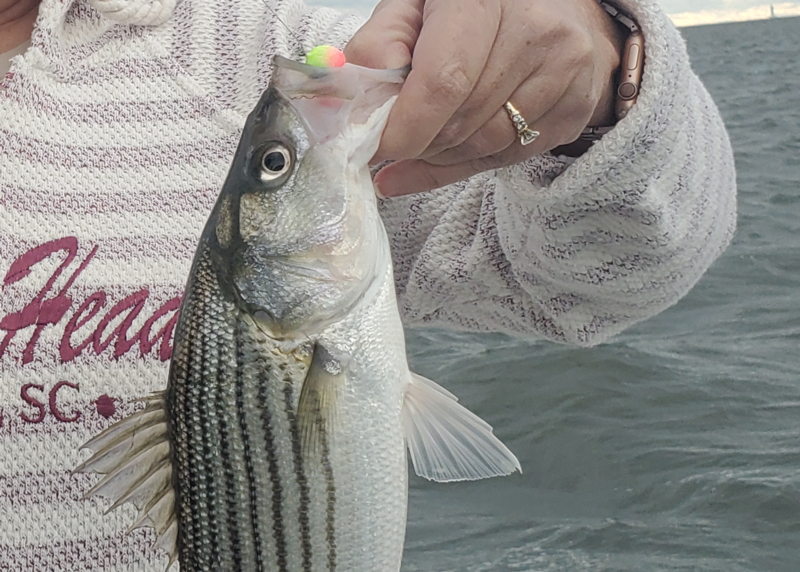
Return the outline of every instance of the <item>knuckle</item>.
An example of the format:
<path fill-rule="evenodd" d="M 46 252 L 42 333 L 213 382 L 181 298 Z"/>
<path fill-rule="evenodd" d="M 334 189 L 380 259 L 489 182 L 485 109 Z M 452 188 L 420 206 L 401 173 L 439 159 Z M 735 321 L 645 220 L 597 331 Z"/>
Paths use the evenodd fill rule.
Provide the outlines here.
<path fill-rule="evenodd" d="M 579 69 L 594 65 L 595 53 L 595 48 L 592 35 L 589 30 L 576 21 L 561 18 L 551 24 L 548 34 L 552 46 L 559 46 L 560 65 L 570 70 Z"/>
<path fill-rule="evenodd" d="M 363 28 L 356 32 L 348 42 L 344 50 L 348 61 L 361 61 L 370 54 L 370 47 L 373 40 L 371 32 Z"/>
<path fill-rule="evenodd" d="M 594 67 L 597 51 L 593 37 L 587 29 L 583 29 L 573 37 L 574 50 L 576 59 L 580 63 Z"/>
<path fill-rule="evenodd" d="M 431 148 L 439 150 L 443 150 L 452 148 L 464 142 L 464 137 L 462 133 L 463 128 L 462 123 L 457 117 L 453 117 L 440 131 L 431 143 Z"/>
<path fill-rule="evenodd" d="M 588 35 L 582 34 L 572 38 L 572 41 L 566 55 L 568 60 L 568 64 L 576 73 L 580 70 L 589 69 L 593 68 L 595 64 L 595 52 L 593 44 Z"/>
<path fill-rule="evenodd" d="M 569 115 L 577 125 L 585 125 L 591 119 L 598 101 L 592 92 L 587 93 L 583 93 L 575 98 L 574 102 L 570 110 Z"/>
<path fill-rule="evenodd" d="M 519 161 L 514 158 L 502 153 L 501 154 L 497 154 L 479 158 L 472 161 L 471 164 L 477 172 L 482 172 L 501 168 Z"/>
<path fill-rule="evenodd" d="M 457 158 L 462 161 L 489 156 L 502 151 L 509 145 L 510 124 L 508 124 L 508 117 L 503 114 L 499 119 L 495 118 L 461 141 L 447 150 L 448 159 L 453 160 Z"/>
<path fill-rule="evenodd" d="M 579 138 L 583 130 L 588 124 L 592 113 L 587 113 L 579 114 L 577 112 L 566 115 L 570 119 L 559 122 L 557 128 L 554 128 L 549 138 L 553 144 L 552 146 L 556 146 L 572 142 Z"/>
<path fill-rule="evenodd" d="M 470 137 L 463 144 L 456 148 L 460 154 L 466 158 L 479 158 L 491 155 L 498 150 L 498 145 L 486 136 L 481 130 Z"/>
<path fill-rule="evenodd" d="M 580 137 L 581 133 L 588 123 L 590 115 L 586 115 L 578 119 L 574 115 L 570 121 L 562 123 L 559 129 L 553 133 L 554 137 L 553 138 L 554 146 L 573 142 Z"/>
<path fill-rule="evenodd" d="M 576 140 L 580 137 L 583 128 L 573 124 L 567 128 L 563 130 L 563 131 L 558 140 L 554 146 L 570 143 Z"/>
<path fill-rule="evenodd" d="M 438 80 L 432 87 L 432 95 L 438 98 L 445 104 L 451 104 L 463 101 L 469 93 L 472 87 L 473 81 L 463 61 L 456 60 L 451 62 L 445 63 L 440 69 Z"/>
<path fill-rule="evenodd" d="M 447 176 L 447 172 L 445 168 L 441 168 L 435 165 L 428 165 L 428 167 L 420 172 L 416 187 L 416 191 L 424 191 L 431 190 L 443 187 L 452 182 L 452 178 Z"/>

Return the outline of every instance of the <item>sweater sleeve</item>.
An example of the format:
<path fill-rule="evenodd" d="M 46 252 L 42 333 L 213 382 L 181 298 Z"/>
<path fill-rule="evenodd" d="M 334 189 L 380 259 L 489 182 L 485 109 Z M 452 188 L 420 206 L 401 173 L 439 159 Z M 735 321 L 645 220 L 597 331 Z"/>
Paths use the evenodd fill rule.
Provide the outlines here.
<path fill-rule="evenodd" d="M 627 0 L 624 7 L 637 18 L 645 36 L 645 67 L 640 97 L 629 115 L 577 160 L 546 155 L 423 195 L 386 200 L 381 206 L 394 254 L 399 301 L 407 325 L 427 324 L 478 331 L 497 331 L 582 345 L 594 345 L 677 302 L 691 288 L 730 242 L 736 223 L 735 176 L 731 146 L 717 109 L 690 66 L 683 40 L 666 15 L 650 0 Z"/>

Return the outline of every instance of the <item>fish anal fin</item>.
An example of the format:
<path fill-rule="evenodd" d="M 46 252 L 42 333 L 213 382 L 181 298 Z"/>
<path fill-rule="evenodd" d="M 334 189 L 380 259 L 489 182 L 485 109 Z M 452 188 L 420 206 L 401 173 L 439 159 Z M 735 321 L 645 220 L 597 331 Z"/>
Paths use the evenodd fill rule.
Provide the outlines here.
<path fill-rule="evenodd" d="M 111 510 L 125 503 L 133 504 L 139 511 L 136 520 L 129 530 L 144 526 L 152 527 L 159 538 L 158 545 L 171 555 L 176 554 L 177 523 L 175 515 L 175 498 L 172 483 L 172 468 L 166 410 L 163 393 L 146 398 L 145 409 L 114 424 L 101 434 L 84 445 L 95 454 L 73 472 L 95 472 L 103 477 L 84 497 L 101 496 L 112 499 Z"/>
<path fill-rule="evenodd" d="M 339 422 L 339 406 L 340 396 L 346 382 L 345 365 L 346 360 L 340 357 L 335 357 L 322 345 L 316 343 L 310 366 L 302 387 L 298 405 L 297 417 L 303 451 L 307 454 L 315 455 L 319 453 L 323 437 L 329 445 Z"/>
<path fill-rule="evenodd" d="M 508 475 L 521 469 L 519 462 L 513 454 L 492 432 L 491 426 L 458 403 L 454 396 L 430 380 L 412 373 L 412 378 L 405 396 L 403 408 L 403 423 L 410 456 L 416 473 L 423 478 L 440 482 L 474 480 L 496 476 Z"/>
<path fill-rule="evenodd" d="M 178 526 L 177 519 L 174 515 L 167 523 L 163 534 L 158 539 L 155 546 L 158 549 L 162 549 L 168 554 L 169 558 L 165 571 L 168 572 L 172 566 L 176 561 L 178 557 L 177 542 Z"/>

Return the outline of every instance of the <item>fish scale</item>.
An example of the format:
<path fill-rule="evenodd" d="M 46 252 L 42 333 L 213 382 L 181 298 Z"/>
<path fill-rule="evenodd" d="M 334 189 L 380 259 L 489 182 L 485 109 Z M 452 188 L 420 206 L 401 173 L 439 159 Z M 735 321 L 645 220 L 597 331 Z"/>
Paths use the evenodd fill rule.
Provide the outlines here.
<path fill-rule="evenodd" d="M 379 216 L 368 167 L 405 72 L 368 70 L 351 65 L 325 70 L 278 58 L 272 82 L 247 120 L 229 175 L 199 241 L 177 325 L 167 391 L 148 398 L 145 410 L 115 424 L 86 444 L 95 454 L 78 469 L 105 475 L 88 494 L 110 496 L 117 505 L 129 501 L 140 511 L 135 526 L 152 526 L 171 563 L 178 559 L 182 572 L 399 572 L 402 555 L 408 491 L 406 445 L 417 473 L 432 480 L 451 481 L 509 474 L 520 467 L 515 457 L 493 435 L 490 426 L 458 404 L 452 394 L 408 370 L 387 237 Z"/>

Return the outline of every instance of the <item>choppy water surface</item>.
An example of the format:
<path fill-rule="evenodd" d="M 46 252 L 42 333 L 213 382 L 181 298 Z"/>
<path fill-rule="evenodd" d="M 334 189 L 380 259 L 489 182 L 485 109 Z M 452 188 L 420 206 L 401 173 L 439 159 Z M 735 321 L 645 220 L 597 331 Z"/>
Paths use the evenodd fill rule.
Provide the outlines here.
<path fill-rule="evenodd" d="M 409 333 L 413 368 L 452 389 L 466 405 L 493 424 L 498 435 L 519 455 L 525 475 L 474 483 L 435 485 L 413 477 L 404 572 L 561 571 L 800 571 L 800 168 L 800 18 L 686 29 L 685 34 L 695 66 L 722 110 L 736 150 L 740 192 L 739 230 L 734 244 L 688 296 L 676 306 L 597 349 L 575 349 L 543 343 L 532 344 L 503 337 L 421 332 Z"/>

